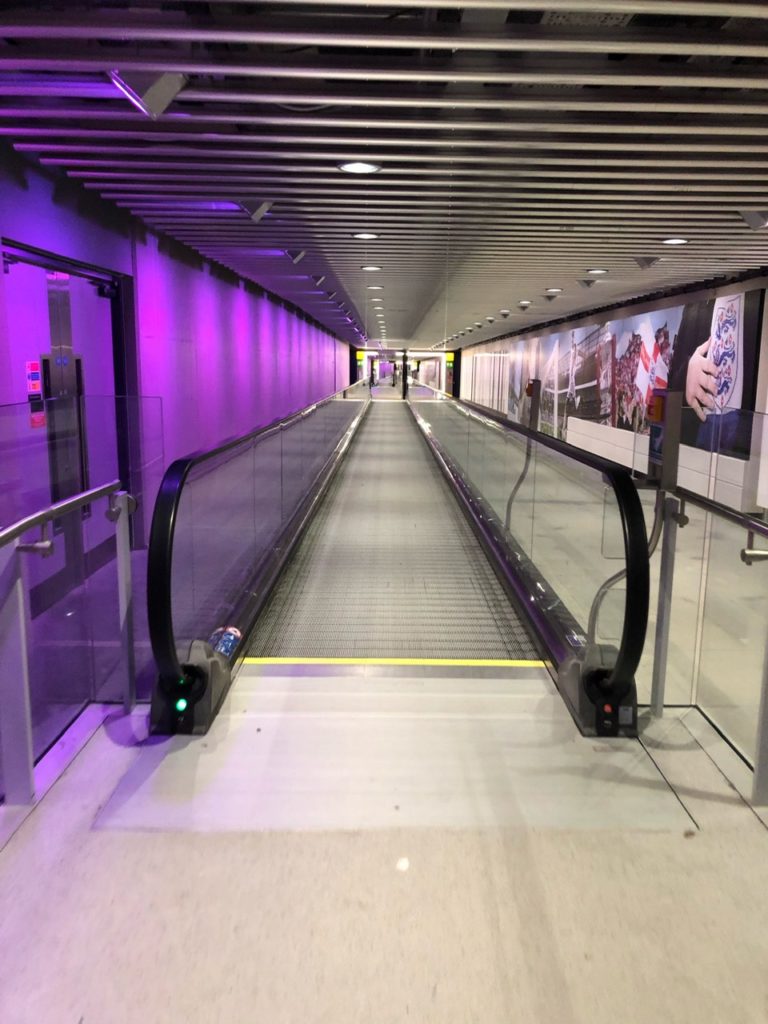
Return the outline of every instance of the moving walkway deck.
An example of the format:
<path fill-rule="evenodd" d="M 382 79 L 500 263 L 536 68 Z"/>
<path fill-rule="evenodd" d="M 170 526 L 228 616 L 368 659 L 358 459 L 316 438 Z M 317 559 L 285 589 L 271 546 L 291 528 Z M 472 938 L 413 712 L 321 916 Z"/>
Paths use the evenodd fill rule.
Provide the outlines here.
<path fill-rule="evenodd" d="M 327 658 L 488 659 L 536 660 L 540 657 L 527 629 L 516 613 L 435 462 L 419 436 L 419 430 L 406 403 L 375 401 L 342 467 L 254 631 L 248 653 L 256 657 Z"/>
<path fill-rule="evenodd" d="M 417 659 L 538 663 L 544 657 L 579 727 L 587 733 L 636 735 L 634 672 L 642 650 L 648 607 L 648 548 L 642 509 L 626 469 L 449 401 L 376 402 L 367 388 L 356 385 L 273 426 L 173 464 L 166 473 L 154 512 L 149 553 L 149 622 L 158 673 L 151 718 L 156 731 L 206 733 L 242 659 Z M 576 547 L 563 531 L 574 519 L 579 533 Z"/>

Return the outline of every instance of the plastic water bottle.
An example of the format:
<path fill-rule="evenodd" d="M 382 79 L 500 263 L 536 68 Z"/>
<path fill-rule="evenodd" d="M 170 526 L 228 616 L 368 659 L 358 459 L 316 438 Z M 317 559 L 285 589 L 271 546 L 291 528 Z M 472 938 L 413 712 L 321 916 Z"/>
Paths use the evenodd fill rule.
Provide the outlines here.
<path fill-rule="evenodd" d="M 209 643 L 215 652 L 221 654 L 228 659 L 232 657 L 242 637 L 241 631 L 237 628 L 233 626 L 217 628 L 209 639 Z"/>

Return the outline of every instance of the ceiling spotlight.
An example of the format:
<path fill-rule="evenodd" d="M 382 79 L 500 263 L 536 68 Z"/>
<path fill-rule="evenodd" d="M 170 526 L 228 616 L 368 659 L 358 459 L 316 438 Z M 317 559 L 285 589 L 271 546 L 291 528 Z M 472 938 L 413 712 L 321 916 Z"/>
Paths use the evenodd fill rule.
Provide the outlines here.
<path fill-rule="evenodd" d="M 502 309 L 498 312 L 502 318 L 508 318 L 511 314 L 511 310 L 507 309 Z"/>
<path fill-rule="evenodd" d="M 483 326 L 482 322 L 474 322 L 475 329 L 476 328 L 482 328 Z"/>
<path fill-rule="evenodd" d="M 255 204 L 249 201 L 245 200 L 238 203 L 241 207 L 250 217 L 253 222 L 257 223 L 266 215 L 273 205 L 273 201 L 264 201 L 258 204 Z"/>
<path fill-rule="evenodd" d="M 169 72 L 158 74 L 154 72 L 122 72 L 116 69 L 108 72 L 108 76 L 115 86 L 144 114 L 153 119 L 163 114 L 187 82 L 187 76 L 181 73 Z"/>
<path fill-rule="evenodd" d="M 306 254 L 306 250 L 301 250 L 301 251 L 294 253 L 286 251 L 291 260 L 294 265 L 297 265 L 304 258 Z"/>
<path fill-rule="evenodd" d="M 458 332 L 459 336 L 462 337 L 465 335 L 465 331 L 462 330 Z"/>
<path fill-rule="evenodd" d="M 379 285 L 369 285 L 371 286 L 367 286 L 368 290 L 383 290 L 383 286 Z"/>
<path fill-rule="evenodd" d="M 577 283 L 584 288 L 590 288 L 597 282 L 593 279 L 579 279 Z"/>
<path fill-rule="evenodd" d="M 371 272 L 380 271 L 382 268 L 376 265 L 364 265 L 360 268 L 364 271 Z"/>
<path fill-rule="evenodd" d="M 378 172 L 381 169 L 380 165 L 364 161 L 350 161 L 338 165 L 340 170 L 353 174 L 370 174 Z"/>
<path fill-rule="evenodd" d="M 360 232 L 352 234 L 352 237 L 357 239 L 364 240 L 374 240 L 378 238 L 378 234 L 370 232 Z"/>
<path fill-rule="evenodd" d="M 488 323 L 491 324 L 495 322 L 495 318 L 494 317 L 489 315 L 485 318 Z"/>
<path fill-rule="evenodd" d="M 517 305 L 525 309 L 531 305 L 531 300 L 520 300 Z"/>
<path fill-rule="evenodd" d="M 467 333 L 473 333 L 473 328 L 468 326 L 465 330 L 466 330 Z"/>
<path fill-rule="evenodd" d="M 752 230 L 757 231 L 768 226 L 768 211 L 748 210 L 739 210 L 739 215 Z"/>
<path fill-rule="evenodd" d="M 545 294 L 550 295 L 556 295 L 561 293 L 563 289 L 559 287 L 550 287 L 545 290 Z"/>
<path fill-rule="evenodd" d="M 319 287 L 326 279 L 326 275 L 320 275 L 315 277 L 314 275 L 313 280 L 316 286 Z"/>
<path fill-rule="evenodd" d="M 329 300 L 330 300 L 334 299 L 337 295 L 337 291 L 329 291 L 331 292 L 327 292 L 327 296 Z"/>
<path fill-rule="evenodd" d="M 688 243 L 688 240 L 680 237 L 674 237 L 662 240 L 662 244 L 669 245 L 683 245 Z"/>
<path fill-rule="evenodd" d="M 588 274 L 597 276 L 606 274 L 609 272 L 605 269 L 599 268 L 593 268 L 586 271 Z"/>
<path fill-rule="evenodd" d="M 635 261 L 641 269 L 648 269 L 661 261 L 661 257 L 634 257 Z"/>

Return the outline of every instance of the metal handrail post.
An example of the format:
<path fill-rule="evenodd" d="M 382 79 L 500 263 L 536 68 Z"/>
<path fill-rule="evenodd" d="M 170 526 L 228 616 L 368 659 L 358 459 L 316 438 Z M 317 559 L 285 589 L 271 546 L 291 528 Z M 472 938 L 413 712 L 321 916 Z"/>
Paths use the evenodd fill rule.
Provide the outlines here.
<path fill-rule="evenodd" d="M 761 693 L 758 717 L 752 795 L 752 804 L 757 805 L 768 805 L 768 639 L 767 639 L 764 656 Z"/>
<path fill-rule="evenodd" d="M 112 496 L 110 507 L 110 518 L 114 518 L 116 529 L 116 546 L 119 622 L 121 645 L 126 672 L 126 678 L 123 702 L 125 712 L 130 713 L 136 705 L 136 678 L 132 589 L 132 570 L 130 540 L 130 517 L 136 507 L 135 499 L 125 491 L 119 491 Z"/>
<path fill-rule="evenodd" d="M 29 628 L 23 587 L 20 542 L 16 538 L 13 543 L 0 548 L 0 648 L 3 652 L 3 670 L 0 676 L 0 744 L 2 751 L 3 785 L 6 805 L 32 805 L 35 799 L 32 727 L 27 646 Z"/>
<path fill-rule="evenodd" d="M 680 501 L 675 497 L 667 494 L 664 498 L 663 515 L 663 530 L 660 566 L 651 696 L 651 706 L 653 717 L 663 717 L 669 639 L 671 623 L 672 591 L 673 587 L 677 531 L 680 520 Z"/>

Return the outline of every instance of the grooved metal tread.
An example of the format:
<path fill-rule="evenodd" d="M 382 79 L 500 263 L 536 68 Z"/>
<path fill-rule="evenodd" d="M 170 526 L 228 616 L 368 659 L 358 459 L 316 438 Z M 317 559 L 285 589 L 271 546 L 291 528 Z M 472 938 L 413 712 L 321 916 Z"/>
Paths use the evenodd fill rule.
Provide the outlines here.
<path fill-rule="evenodd" d="M 374 403 L 345 461 L 252 633 L 249 657 L 376 657 L 538 659 L 538 654 L 422 438 L 405 402 Z"/>

